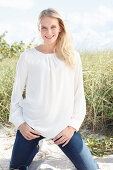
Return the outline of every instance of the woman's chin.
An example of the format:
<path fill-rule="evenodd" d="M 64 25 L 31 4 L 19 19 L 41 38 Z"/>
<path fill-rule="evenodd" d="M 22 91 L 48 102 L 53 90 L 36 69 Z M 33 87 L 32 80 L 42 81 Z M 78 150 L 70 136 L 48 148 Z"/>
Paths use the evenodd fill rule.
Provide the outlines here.
<path fill-rule="evenodd" d="M 46 40 L 45 39 L 44 44 L 55 44 L 56 42 L 56 40 Z"/>

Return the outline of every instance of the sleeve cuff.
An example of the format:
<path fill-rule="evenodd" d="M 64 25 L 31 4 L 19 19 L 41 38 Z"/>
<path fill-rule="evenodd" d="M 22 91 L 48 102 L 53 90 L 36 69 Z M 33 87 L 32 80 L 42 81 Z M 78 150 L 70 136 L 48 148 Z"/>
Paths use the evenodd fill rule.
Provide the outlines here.
<path fill-rule="evenodd" d="M 21 108 L 18 108 L 18 110 L 16 110 L 16 113 L 10 115 L 9 118 L 9 122 L 13 123 L 16 128 L 17 130 L 18 128 L 21 124 L 25 122 L 25 121 L 22 116 L 22 115 L 18 113 L 21 112 Z"/>
<path fill-rule="evenodd" d="M 68 126 L 73 126 L 71 127 L 75 128 L 76 131 L 79 131 L 81 124 L 79 122 L 72 119 L 71 119 L 69 123 L 68 122 Z"/>

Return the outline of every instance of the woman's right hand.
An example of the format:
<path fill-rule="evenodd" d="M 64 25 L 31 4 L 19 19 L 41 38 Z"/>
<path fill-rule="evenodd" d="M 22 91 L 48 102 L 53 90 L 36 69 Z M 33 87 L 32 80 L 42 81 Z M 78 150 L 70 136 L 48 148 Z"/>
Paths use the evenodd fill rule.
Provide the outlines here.
<path fill-rule="evenodd" d="M 36 138 L 39 137 L 40 137 L 40 133 L 34 130 L 25 122 L 21 124 L 18 128 L 18 129 L 21 133 L 27 140 L 31 140 Z"/>

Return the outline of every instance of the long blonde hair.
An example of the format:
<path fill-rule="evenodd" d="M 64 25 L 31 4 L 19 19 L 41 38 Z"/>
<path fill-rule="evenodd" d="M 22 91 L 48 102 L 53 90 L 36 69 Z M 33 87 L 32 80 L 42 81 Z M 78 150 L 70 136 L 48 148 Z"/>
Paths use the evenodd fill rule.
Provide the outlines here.
<path fill-rule="evenodd" d="M 40 29 L 40 23 L 42 18 L 46 16 L 49 17 L 53 17 L 57 19 L 58 19 L 59 23 L 59 25 L 61 28 L 61 32 L 59 32 L 59 33 L 55 47 L 54 51 L 55 51 L 57 57 L 64 61 L 66 64 L 66 66 L 71 66 L 72 68 L 75 67 L 74 56 L 75 58 L 75 51 L 72 45 L 72 37 L 65 24 L 62 18 L 59 13 L 55 10 L 51 8 L 50 8 L 43 10 L 40 14 L 38 20 L 38 29 Z"/>

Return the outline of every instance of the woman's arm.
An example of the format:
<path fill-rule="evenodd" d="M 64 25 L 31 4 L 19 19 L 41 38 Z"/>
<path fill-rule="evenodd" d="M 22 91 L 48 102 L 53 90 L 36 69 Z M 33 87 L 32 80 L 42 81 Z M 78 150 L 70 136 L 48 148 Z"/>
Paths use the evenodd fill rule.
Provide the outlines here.
<path fill-rule="evenodd" d="M 23 52 L 20 56 L 18 61 L 17 64 L 16 68 L 15 81 L 13 85 L 13 89 L 12 93 L 11 98 L 10 110 L 9 121 L 14 124 L 17 129 L 21 123 L 25 122 L 23 118 L 22 112 L 22 108 L 19 104 L 20 101 L 23 100 L 22 94 L 23 94 L 24 89 L 27 78 L 27 63 L 25 58 L 26 54 L 26 52 Z"/>
<path fill-rule="evenodd" d="M 78 52 L 77 53 L 77 58 L 75 56 L 75 60 L 77 59 L 77 62 L 75 70 L 74 85 L 74 107 L 73 112 L 69 125 L 70 126 L 74 128 L 75 128 L 76 131 L 78 131 L 85 117 L 86 113 L 86 101 L 84 92 L 83 79 L 82 68 L 82 64 L 80 56 Z"/>

